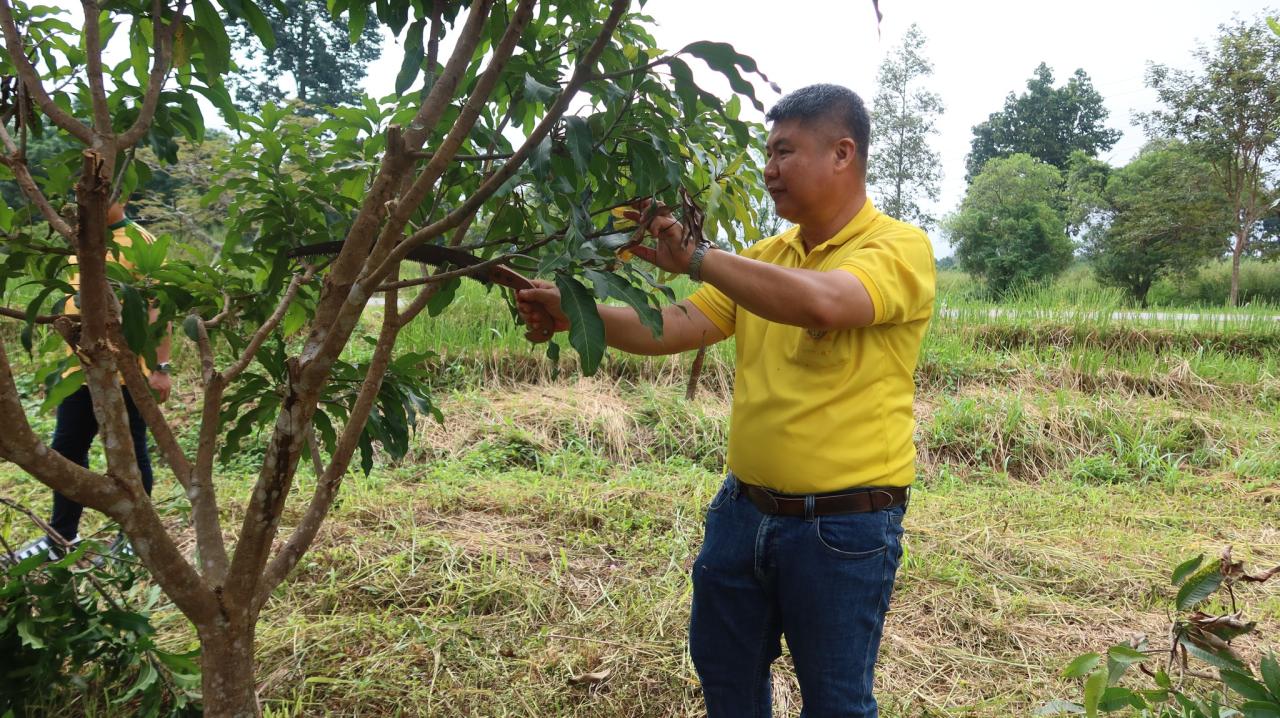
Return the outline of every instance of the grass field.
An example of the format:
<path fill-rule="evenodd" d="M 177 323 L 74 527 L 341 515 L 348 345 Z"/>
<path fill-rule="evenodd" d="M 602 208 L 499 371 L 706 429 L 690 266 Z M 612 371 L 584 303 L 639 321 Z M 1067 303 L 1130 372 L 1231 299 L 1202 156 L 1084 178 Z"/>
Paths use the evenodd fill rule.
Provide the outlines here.
<path fill-rule="evenodd" d="M 369 477 L 353 473 L 315 547 L 265 611 L 258 632 L 261 691 L 271 716 L 699 716 L 700 694 L 685 647 L 690 589 L 687 572 L 699 547 L 703 511 L 719 481 L 732 380 L 729 345 L 714 348 L 695 400 L 683 399 L 689 356 L 662 360 L 609 356 L 596 378 L 580 378 L 567 356 L 557 377 L 540 351 L 525 344 L 500 301 L 470 285 L 446 320 L 422 320 L 405 339 L 405 347 L 439 352 L 434 391 L 447 419 L 421 425 L 405 461 L 380 463 Z M 1165 636 L 1172 564 L 1201 552 L 1214 556 L 1227 544 L 1249 567 L 1280 564 L 1280 329 L 1259 318 L 1230 326 L 1164 326 L 1048 314 L 1038 318 L 990 319 L 973 311 L 937 319 L 921 356 L 917 404 L 920 479 L 906 521 L 905 558 L 882 649 L 878 686 L 883 716 L 1025 716 L 1049 698 L 1079 698 L 1080 686 L 1057 676 L 1070 657 L 1145 632 L 1157 646 Z M 1280 645 L 1280 592 L 1268 584 L 1239 596 L 1262 634 L 1244 649 Z M 239 515 L 254 469 L 252 452 L 220 477 L 225 512 Z M 0 465 L 0 494 L 45 510 L 46 491 L 8 465 Z M 168 521 L 192 544 L 184 503 L 173 479 L 161 473 L 156 494 Z M 777 716 L 799 713 L 798 689 L 784 670 L 775 676 Z M 158 617 L 166 645 L 186 648 L 194 636 L 171 609 Z M 62 713 L 103 715 L 100 696 L 68 692 Z M 284 525 L 291 526 L 314 479 L 303 473 Z M 30 526 L 3 516 L 8 538 L 30 536 Z M 180 398 L 194 398 L 194 376 L 183 374 Z"/>

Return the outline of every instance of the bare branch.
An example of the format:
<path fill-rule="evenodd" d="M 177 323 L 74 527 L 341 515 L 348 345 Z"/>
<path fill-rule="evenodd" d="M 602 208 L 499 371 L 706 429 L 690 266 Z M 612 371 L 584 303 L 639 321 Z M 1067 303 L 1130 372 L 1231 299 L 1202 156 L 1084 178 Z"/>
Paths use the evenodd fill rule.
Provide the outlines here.
<path fill-rule="evenodd" d="M 142 104 L 133 125 L 118 138 L 117 145 L 121 147 L 129 147 L 137 143 L 148 130 L 154 117 L 160 94 L 171 65 L 174 40 L 186 7 L 186 0 L 180 0 L 173 14 L 173 20 L 167 28 L 164 27 L 162 14 L 163 6 L 161 0 L 152 0 L 152 14 L 153 32 L 156 44 L 156 51 Z"/>
<path fill-rule="evenodd" d="M 221 311 L 211 319 L 203 322 L 204 326 L 208 328 L 212 328 L 221 324 L 221 322 L 228 318 L 230 314 L 230 309 L 231 297 L 226 291 L 222 291 L 223 301 L 223 305 Z"/>
<path fill-rule="evenodd" d="M 193 468 L 190 460 L 180 446 L 166 418 L 151 392 L 149 384 L 139 365 L 137 356 L 124 345 L 123 337 L 116 337 L 114 341 L 117 347 L 117 360 L 133 401 L 160 449 L 184 489 L 189 489 L 191 473 Z"/>
<path fill-rule="evenodd" d="M 663 56 L 645 64 L 627 69 L 610 73 L 597 74 L 590 77 L 589 81 L 610 80 L 645 72 L 658 66 L 669 63 L 675 56 Z"/>
<path fill-rule="evenodd" d="M 11 61 L 16 67 L 19 76 L 38 105 L 54 124 L 70 133 L 85 144 L 92 146 L 95 142 L 96 136 L 92 129 L 62 110 L 45 90 L 41 82 L 38 72 L 26 55 L 26 49 L 14 21 L 9 0 L 0 0 L 0 28 L 3 32 L 6 49 Z"/>
<path fill-rule="evenodd" d="M 26 163 L 25 153 L 14 143 L 4 124 L 0 122 L 0 138 L 8 155 L 0 155 L 0 163 L 7 167 L 14 173 L 16 181 L 25 196 L 35 204 L 52 228 L 69 241 L 74 241 L 74 231 L 66 221 L 58 214 L 35 182 Z"/>
<path fill-rule="evenodd" d="M 258 329 L 251 338 L 240 359 L 223 373 L 224 380 L 228 384 L 247 368 L 262 345 L 279 324 L 303 283 L 310 281 L 314 273 L 314 267 L 309 266 L 302 275 L 294 275 L 272 314 Z"/>
<path fill-rule="evenodd" d="M 86 72 L 90 90 L 95 133 L 103 137 L 110 137 L 113 133 L 109 107 L 103 80 L 102 53 L 99 20 L 100 11 L 96 0 L 82 0 L 84 18 L 83 35 L 86 53 Z"/>
<path fill-rule="evenodd" d="M 216 490 L 212 479 L 214 455 L 221 423 L 221 403 L 226 384 L 221 375 L 211 372 L 205 386 L 195 465 L 190 486 L 187 491 L 195 524 L 202 574 L 214 585 L 220 585 L 224 582 L 228 568 L 228 560 L 226 546 L 222 538 Z M 205 334 L 204 343 L 209 343 Z"/>
<path fill-rule="evenodd" d="M 471 155 L 456 154 L 449 160 L 459 162 L 487 162 L 495 160 L 503 160 L 511 158 L 513 153 L 493 153 L 489 154 Z M 416 159 L 425 159 L 430 160 L 434 159 L 436 153 L 418 151 L 410 154 Z"/>
<path fill-rule="evenodd" d="M 312 499 L 299 523 L 285 544 L 267 566 L 254 597 L 256 609 L 260 609 L 275 588 L 293 570 L 301 556 L 306 553 L 333 503 L 377 397 L 389 366 L 396 339 L 402 325 L 396 318 L 397 296 L 393 290 L 387 298 L 381 330 L 362 386 L 323 475 L 319 476 Z"/>
<path fill-rule="evenodd" d="M 78 320 L 79 316 L 73 315 L 56 314 L 54 315 L 37 315 L 33 322 L 37 324 L 53 324 L 59 319 L 65 317 L 74 320 Z M 27 319 L 26 313 L 22 311 L 0 306 L 0 316 L 8 317 L 23 320 Z"/>

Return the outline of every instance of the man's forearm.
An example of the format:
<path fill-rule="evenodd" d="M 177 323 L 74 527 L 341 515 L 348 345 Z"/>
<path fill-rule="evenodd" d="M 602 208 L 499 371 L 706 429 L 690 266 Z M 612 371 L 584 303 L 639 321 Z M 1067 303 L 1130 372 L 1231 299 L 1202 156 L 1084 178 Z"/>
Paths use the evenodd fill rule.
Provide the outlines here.
<path fill-rule="evenodd" d="M 606 305 L 597 305 L 601 317 L 605 326 L 606 342 L 609 346 L 632 354 L 649 355 L 661 355 L 677 353 L 684 350 L 672 342 L 673 338 L 665 329 L 661 338 L 655 339 L 650 329 L 639 321 L 636 310 L 630 307 L 625 307 Z M 672 324 L 665 321 L 667 311 L 673 307 L 664 308 L 664 326 Z"/>
<path fill-rule="evenodd" d="M 768 321 L 814 329 L 827 329 L 839 326 L 867 326 L 874 319 L 874 309 L 865 289 L 853 275 L 838 271 L 828 272 L 783 267 L 743 257 L 724 251 L 712 251 L 705 256 L 701 269 L 701 278 L 718 289 L 744 309 Z"/>

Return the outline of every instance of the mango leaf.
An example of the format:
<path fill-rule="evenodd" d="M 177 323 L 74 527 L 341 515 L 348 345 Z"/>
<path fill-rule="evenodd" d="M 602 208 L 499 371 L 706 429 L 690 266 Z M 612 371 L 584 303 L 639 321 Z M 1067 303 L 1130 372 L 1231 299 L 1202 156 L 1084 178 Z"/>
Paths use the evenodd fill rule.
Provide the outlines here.
<path fill-rule="evenodd" d="M 423 35 L 426 19 L 418 19 L 409 26 L 405 40 L 404 55 L 400 70 L 395 81 L 395 90 L 397 94 L 402 94 L 407 91 L 416 79 L 425 55 L 423 40 Z"/>
<path fill-rule="evenodd" d="M 708 66 L 724 75 L 735 92 L 745 95 L 750 99 L 757 110 L 764 112 L 764 106 L 756 97 L 753 85 L 743 77 L 738 68 L 757 75 L 770 85 L 775 92 L 781 92 L 780 88 L 758 69 L 756 61 L 751 57 L 738 53 L 729 43 L 706 41 L 699 41 L 687 45 L 678 54 L 687 53 L 703 60 Z"/>
<path fill-rule="evenodd" d="M 526 73 L 523 79 L 524 98 L 533 102 L 545 102 L 557 96 L 560 92 L 559 88 L 546 85 L 540 82 L 530 74 Z"/>
<path fill-rule="evenodd" d="M 599 295 L 602 286 L 606 291 L 606 295 L 621 300 L 636 311 L 641 322 L 649 328 L 655 339 L 662 338 L 663 318 L 661 310 L 656 309 L 649 303 L 647 294 L 616 274 L 591 270 L 585 270 L 584 274 L 591 280 Z"/>
<path fill-rule="evenodd" d="M 566 129 L 566 142 L 573 162 L 579 173 L 586 174 L 589 169 L 594 142 L 590 128 L 586 120 L 576 116 L 565 117 Z"/>
<path fill-rule="evenodd" d="M 1088 675 L 1101 663 L 1101 656 L 1097 653 L 1091 653 L 1079 655 L 1067 665 L 1062 672 L 1063 678 L 1076 678 Z"/>
<path fill-rule="evenodd" d="M 142 354 L 146 346 L 147 340 L 149 321 L 146 305 L 140 294 L 134 287 L 125 285 L 121 290 L 123 300 L 121 320 L 123 333 L 130 350 L 136 354 Z"/>
<path fill-rule="evenodd" d="M 1268 17 L 1267 20 L 1268 25 L 1271 29 L 1276 35 L 1280 36 L 1280 21 L 1273 17 Z"/>
<path fill-rule="evenodd" d="M 1130 689 L 1118 686 L 1107 687 L 1103 692 L 1099 702 L 1099 709 L 1104 712 L 1113 712 L 1126 707 L 1141 709 L 1145 707 L 1145 702 L 1139 694 Z"/>
<path fill-rule="evenodd" d="M 135 682 L 126 693 L 113 701 L 113 703 L 119 704 L 128 702 L 134 696 L 150 687 L 159 677 L 152 663 L 144 660 L 138 677 Z"/>
<path fill-rule="evenodd" d="M 1276 700 L 1280 700 L 1280 663 L 1275 654 L 1270 654 L 1261 659 L 1260 669 L 1264 682 L 1272 696 Z"/>
<path fill-rule="evenodd" d="M 456 277 L 446 281 L 439 288 L 428 300 L 427 309 L 429 316 L 434 317 L 439 316 L 455 299 L 457 290 L 461 284 L 461 277 Z"/>
<path fill-rule="evenodd" d="M 1245 718 L 1280 718 L 1280 704 L 1273 702 L 1248 701 L 1240 706 L 1241 712 Z"/>
<path fill-rule="evenodd" d="M 1178 610 L 1189 610 L 1200 604 L 1219 588 L 1223 579 L 1219 564 L 1215 562 L 1202 568 L 1191 576 L 1181 587 L 1176 597 L 1175 604 Z"/>
<path fill-rule="evenodd" d="M 78 368 L 71 373 L 59 379 L 49 391 L 39 411 L 46 412 L 58 406 L 64 400 L 79 389 L 84 383 L 85 377 L 82 371 Z"/>
<path fill-rule="evenodd" d="M 1220 652 L 1207 650 L 1193 642 L 1185 634 L 1179 637 L 1179 642 L 1186 650 L 1189 655 L 1222 670 L 1245 670 L 1244 664 L 1235 657 Z"/>
<path fill-rule="evenodd" d="M 276 37 L 268 19 L 253 0 L 243 0 L 242 5 L 243 16 L 254 33 L 268 51 L 274 50 L 276 46 Z"/>
<path fill-rule="evenodd" d="M 603 357 L 606 346 L 604 325 L 590 291 L 576 279 L 566 274 L 556 274 L 556 283 L 561 293 L 562 307 L 570 323 L 570 343 L 579 354 L 583 375 L 590 376 L 595 373 Z"/>
<path fill-rule="evenodd" d="M 1093 718 L 1097 716 L 1102 697 L 1107 685 L 1107 673 L 1105 669 L 1099 668 L 1089 675 L 1085 682 L 1083 702 L 1086 716 Z"/>
<path fill-rule="evenodd" d="M 1171 581 L 1173 586 L 1179 585 L 1201 565 L 1204 558 L 1204 554 L 1200 554 L 1199 556 L 1185 561 L 1179 564 L 1173 571 Z"/>
<path fill-rule="evenodd" d="M 1257 701 L 1266 702 L 1270 701 L 1271 697 L 1266 687 L 1250 675 L 1240 671 L 1232 670 L 1223 670 L 1220 674 L 1223 683 L 1230 689 L 1248 701 Z"/>

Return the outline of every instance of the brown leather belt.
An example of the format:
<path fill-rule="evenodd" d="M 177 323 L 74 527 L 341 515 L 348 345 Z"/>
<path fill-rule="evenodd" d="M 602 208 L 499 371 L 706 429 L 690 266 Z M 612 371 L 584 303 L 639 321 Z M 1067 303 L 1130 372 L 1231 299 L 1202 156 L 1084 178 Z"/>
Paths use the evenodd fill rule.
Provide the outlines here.
<path fill-rule="evenodd" d="M 909 495 L 909 487 L 863 487 L 826 494 L 802 495 L 783 494 L 743 482 L 735 476 L 738 487 L 763 514 L 805 517 L 870 512 L 906 505 Z M 806 509 L 811 499 L 813 504 L 811 512 Z"/>

